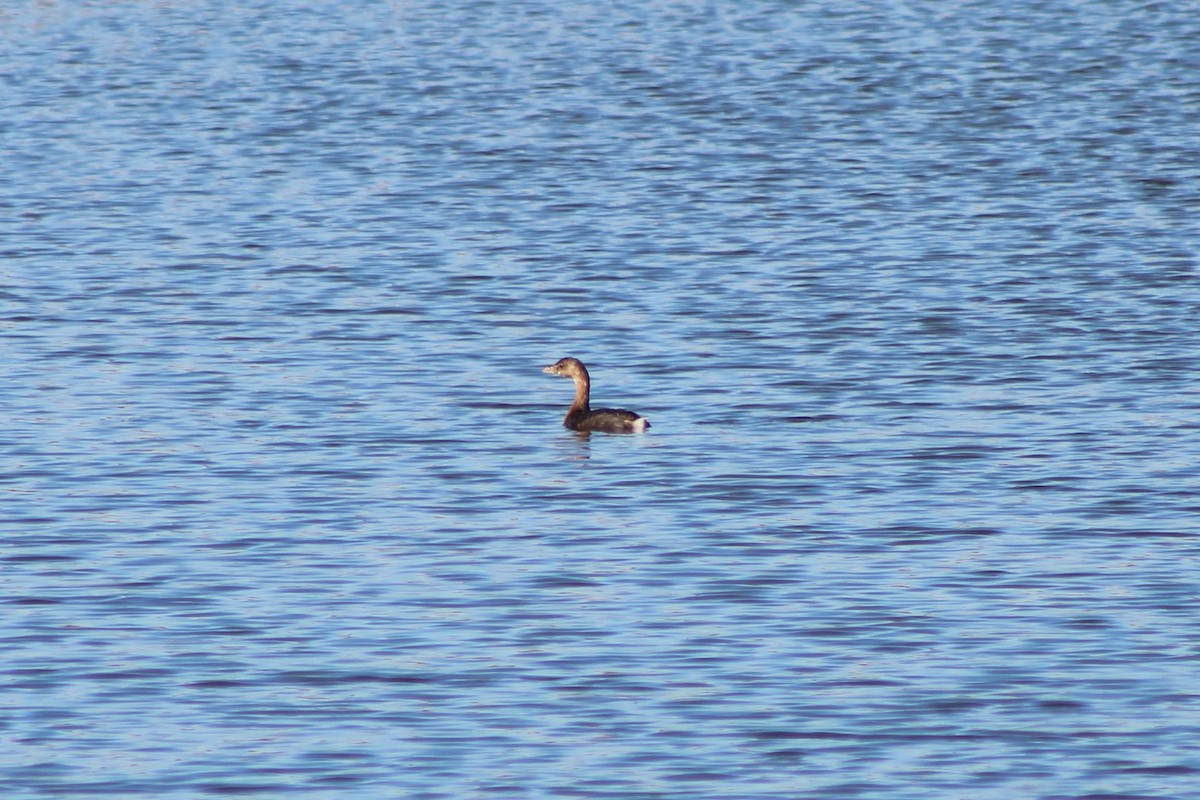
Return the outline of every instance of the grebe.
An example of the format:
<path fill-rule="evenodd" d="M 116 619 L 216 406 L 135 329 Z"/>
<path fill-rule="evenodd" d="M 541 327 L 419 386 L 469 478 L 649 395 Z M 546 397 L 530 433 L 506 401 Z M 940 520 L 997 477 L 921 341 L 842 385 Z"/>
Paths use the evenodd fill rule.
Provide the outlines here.
<path fill-rule="evenodd" d="M 590 409 L 589 403 L 590 383 L 588 371 L 582 362 L 572 357 L 566 357 L 544 368 L 543 372 L 573 379 L 576 391 L 574 400 L 567 413 L 563 423 L 566 428 L 577 431 L 617 433 L 641 433 L 651 426 L 649 421 L 644 417 L 626 409 Z"/>

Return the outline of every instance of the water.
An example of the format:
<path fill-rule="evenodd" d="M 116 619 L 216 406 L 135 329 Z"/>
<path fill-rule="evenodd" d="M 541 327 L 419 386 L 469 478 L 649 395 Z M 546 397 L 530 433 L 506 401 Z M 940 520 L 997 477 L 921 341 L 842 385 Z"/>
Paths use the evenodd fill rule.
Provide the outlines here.
<path fill-rule="evenodd" d="M 0 11 L 0 249 L 4 379 L 0 775 L 6 797 L 621 798 L 1184 798 L 1200 781 L 1198 426 L 1200 19 L 1183 3 L 486 3 L 68 3 L 19 0 Z M 635 408 L 655 425 L 646 436 L 581 438 L 560 428 L 571 386 L 539 369 L 566 354 L 589 363 L 598 403 Z"/>

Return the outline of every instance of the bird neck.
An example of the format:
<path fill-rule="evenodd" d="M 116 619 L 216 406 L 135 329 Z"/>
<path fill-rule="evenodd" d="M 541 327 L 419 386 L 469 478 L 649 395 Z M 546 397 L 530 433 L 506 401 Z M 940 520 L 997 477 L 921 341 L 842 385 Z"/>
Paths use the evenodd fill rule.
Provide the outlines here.
<path fill-rule="evenodd" d="M 590 382 L 587 376 L 574 376 L 575 390 L 575 397 L 571 407 L 571 411 L 586 411 L 590 410 Z"/>

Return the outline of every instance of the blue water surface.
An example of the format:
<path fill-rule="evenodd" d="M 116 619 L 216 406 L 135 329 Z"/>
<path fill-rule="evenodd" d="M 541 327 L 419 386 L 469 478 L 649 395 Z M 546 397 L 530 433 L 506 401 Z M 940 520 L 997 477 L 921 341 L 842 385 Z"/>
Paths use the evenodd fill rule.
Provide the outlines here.
<path fill-rule="evenodd" d="M 0 780 L 5 797 L 632 798 L 643 800 L 1191 798 L 1200 784 L 1200 335 L 1200 18 L 1188 4 L 1141 2 L 571 2 L 74 2 L 15 0 L 0 10 L 0 327 L 5 423 L 0 432 Z M 589 364 L 596 403 L 634 408 L 654 423 L 644 436 L 579 436 L 560 427 L 572 388 L 539 368 L 568 354 Z"/>

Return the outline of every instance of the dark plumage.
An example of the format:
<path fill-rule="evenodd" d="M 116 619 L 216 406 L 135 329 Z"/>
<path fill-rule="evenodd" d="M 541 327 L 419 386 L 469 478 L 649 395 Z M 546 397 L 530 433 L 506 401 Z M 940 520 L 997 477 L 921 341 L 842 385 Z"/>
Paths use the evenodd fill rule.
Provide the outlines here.
<path fill-rule="evenodd" d="M 566 357 L 542 370 L 546 373 L 572 378 L 575 384 L 576 391 L 574 400 L 567 413 L 563 423 L 566 428 L 577 431 L 617 433 L 631 433 L 642 432 L 650 427 L 649 421 L 634 412 L 623 409 L 591 409 L 589 404 L 590 382 L 588 371 L 582 362 L 572 357 Z"/>

